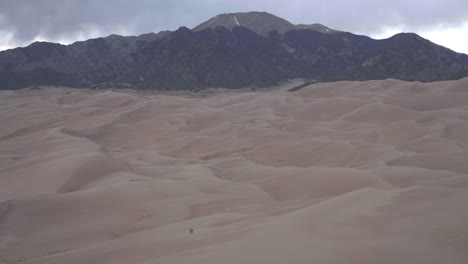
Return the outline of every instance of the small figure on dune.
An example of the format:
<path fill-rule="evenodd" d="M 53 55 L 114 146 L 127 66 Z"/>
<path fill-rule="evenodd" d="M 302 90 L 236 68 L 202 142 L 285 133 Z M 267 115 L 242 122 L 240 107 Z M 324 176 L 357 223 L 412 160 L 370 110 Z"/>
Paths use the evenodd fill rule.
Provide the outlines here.
<path fill-rule="evenodd" d="M 195 229 L 191 228 L 190 227 L 189 234 L 191 234 L 195 231 L 193 230 Z"/>

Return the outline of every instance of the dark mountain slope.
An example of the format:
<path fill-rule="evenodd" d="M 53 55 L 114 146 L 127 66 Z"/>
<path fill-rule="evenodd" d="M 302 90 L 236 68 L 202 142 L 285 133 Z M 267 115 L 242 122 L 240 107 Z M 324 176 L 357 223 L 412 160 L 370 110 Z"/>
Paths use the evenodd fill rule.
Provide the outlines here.
<path fill-rule="evenodd" d="M 72 87 L 82 87 L 113 80 L 119 73 L 124 72 L 135 65 L 133 59 L 130 55 L 148 44 L 168 35 L 170 32 L 164 31 L 157 34 L 151 33 L 142 35 L 138 37 L 126 37 L 115 35 L 111 35 L 105 38 L 91 39 L 86 41 L 76 42 L 67 46 L 53 43 L 41 42 L 36 42 L 24 48 L 18 48 L 0 52 L 0 87 L 19 88 L 24 87 L 24 84 L 31 85 L 49 84 L 50 85 L 72 85 Z M 48 74 L 39 74 L 46 72 Z"/>
<path fill-rule="evenodd" d="M 363 63 L 359 63 L 329 77 L 328 80 L 363 80 L 392 78 L 410 81 L 421 81 L 425 82 L 443 80 L 458 79 L 468 75 L 468 57 L 467 55 L 454 52 L 444 47 L 435 44 L 413 33 L 401 33 L 385 40 L 378 40 L 369 53 L 366 59 Z"/>
<path fill-rule="evenodd" d="M 213 30 L 207 30 L 196 33 L 186 28 L 180 28 L 165 40 L 148 46 L 140 51 L 133 54 L 133 58 L 137 61 L 138 65 L 122 77 L 123 80 L 139 81 L 141 87 L 160 89 L 199 89 L 205 87 L 215 87 L 238 88 L 251 85 L 264 86 L 272 85 L 276 82 L 287 77 L 277 66 L 254 55 L 253 51 L 247 51 L 254 46 L 265 47 L 272 44 L 270 40 L 243 28 L 236 28 L 232 34 L 224 28 L 217 28 L 214 32 L 219 35 L 211 34 Z"/>

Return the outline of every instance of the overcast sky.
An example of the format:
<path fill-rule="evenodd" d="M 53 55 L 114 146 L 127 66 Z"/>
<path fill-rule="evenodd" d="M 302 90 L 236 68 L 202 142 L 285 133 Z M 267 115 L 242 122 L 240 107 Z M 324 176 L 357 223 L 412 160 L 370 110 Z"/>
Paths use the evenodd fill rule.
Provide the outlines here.
<path fill-rule="evenodd" d="M 181 26 L 192 27 L 220 13 L 254 11 L 266 11 L 286 19 L 292 22 L 305 24 L 320 23 L 332 28 L 370 36 L 376 38 L 385 38 L 400 32 L 414 32 L 434 42 L 459 52 L 468 53 L 468 0 L 286 0 L 132 0 L 0 0 L 0 50 L 27 45 L 37 40 L 56 42 L 67 44 L 78 40 L 106 36 L 112 33 L 124 35 L 133 35 L 164 30 L 173 30 Z"/>

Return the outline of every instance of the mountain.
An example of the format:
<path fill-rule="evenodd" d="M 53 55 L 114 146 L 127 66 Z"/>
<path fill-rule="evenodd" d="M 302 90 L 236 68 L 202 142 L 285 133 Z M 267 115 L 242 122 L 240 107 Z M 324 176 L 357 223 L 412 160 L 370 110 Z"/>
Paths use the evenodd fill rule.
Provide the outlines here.
<path fill-rule="evenodd" d="M 264 12 L 220 14 L 191 30 L 183 26 L 174 32 L 166 31 L 128 37 L 114 35 L 65 45 L 43 42 L 36 42 L 26 47 L 0 52 L 0 89 L 16 89 L 36 85 L 61 85 L 73 87 L 156 89 L 162 90 L 185 89 L 195 90 L 212 87 L 238 88 L 251 86 L 266 87 L 291 78 L 304 78 L 310 81 L 319 82 L 342 80 L 364 80 L 393 78 L 410 81 L 432 81 L 458 79 L 468 75 L 468 56 L 450 50 L 411 33 L 402 33 L 385 40 L 375 40 L 368 37 L 330 29 L 319 24 L 307 25 L 295 25 L 283 19 Z"/>
<path fill-rule="evenodd" d="M 117 35 L 111 35 L 107 37 L 78 42 L 66 46 L 58 44 L 45 42 L 36 42 L 24 48 L 18 48 L 0 52 L 0 87 L 6 87 L 19 88 L 36 84 L 64 85 L 74 87 L 90 85 L 111 80 L 120 73 L 126 71 L 134 65 L 132 54 L 148 44 L 156 41 L 168 35 L 169 31 L 164 31 L 157 34 L 153 33 L 145 34 L 138 37 L 125 37 Z"/>
<path fill-rule="evenodd" d="M 299 24 L 301 25 L 295 25 L 286 20 L 266 12 L 246 12 L 242 13 L 227 13 L 218 15 L 208 20 L 193 28 L 193 31 L 199 31 L 210 28 L 213 29 L 220 26 L 231 30 L 238 26 L 244 27 L 256 33 L 267 37 L 271 31 L 277 31 L 280 35 L 292 30 L 303 29 L 308 29 L 324 33 L 336 33 L 340 31 L 331 29 L 318 23 L 309 25 Z"/>

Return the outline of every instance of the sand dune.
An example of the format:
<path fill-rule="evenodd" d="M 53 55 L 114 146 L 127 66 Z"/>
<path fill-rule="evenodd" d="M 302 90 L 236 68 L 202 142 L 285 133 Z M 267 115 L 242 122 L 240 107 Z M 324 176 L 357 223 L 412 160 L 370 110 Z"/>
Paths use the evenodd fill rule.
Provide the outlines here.
<path fill-rule="evenodd" d="M 263 263 L 468 263 L 468 257 L 468 188 L 468 78 L 456 81 L 423 83 L 392 80 L 314 84 L 294 92 L 276 89 L 254 92 L 212 93 L 205 97 L 189 93 L 72 90 L 65 88 L 44 88 L 39 91 L 0 91 L 0 173 L 0 263 Z"/>

